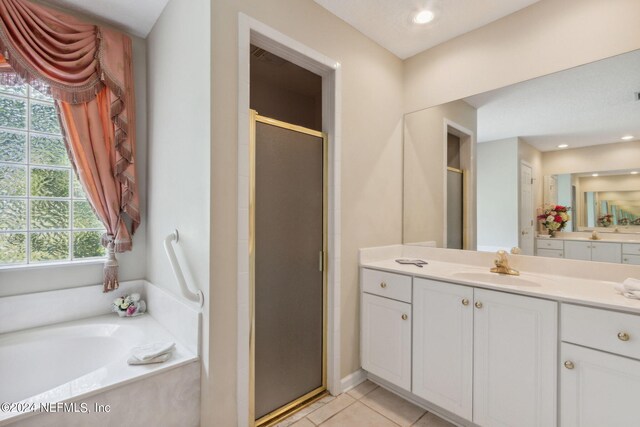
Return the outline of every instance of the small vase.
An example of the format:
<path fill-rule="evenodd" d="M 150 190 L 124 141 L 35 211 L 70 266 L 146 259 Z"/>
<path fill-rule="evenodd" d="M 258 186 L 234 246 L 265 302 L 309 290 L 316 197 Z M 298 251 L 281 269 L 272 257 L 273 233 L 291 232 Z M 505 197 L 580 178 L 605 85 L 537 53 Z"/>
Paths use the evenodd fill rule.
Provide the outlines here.
<path fill-rule="evenodd" d="M 555 238 L 556 236 L 556 230 L 552 230 L 550 229 L 549 228 L 548 233 L 550 237 L 551 238 Z"/>

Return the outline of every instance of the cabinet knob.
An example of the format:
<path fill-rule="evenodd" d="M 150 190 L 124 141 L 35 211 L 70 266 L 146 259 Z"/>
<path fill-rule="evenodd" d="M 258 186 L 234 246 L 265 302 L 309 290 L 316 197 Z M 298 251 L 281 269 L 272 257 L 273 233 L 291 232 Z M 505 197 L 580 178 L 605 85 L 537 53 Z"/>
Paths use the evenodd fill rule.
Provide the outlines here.
<path fill-rule="evenodd" d="M 402 314 L 401 318 L 404 320 L 407 320 L 408 319 L 408 315 L 406 314 Z"/>
<path fill-rule="evenodd" d="M 484 306 L 483 305 L 480 301 L 476 301 L 478 302 L 475 302 L 475 307 L 479 309 L 480 309 Z"/>
<path fill-rule="evenodd" d="M 619 332 L 617 335 L 618 339 L 619 339 L 622 341 L 629 341 L 630 337 L 628 333 L 624 332 Z"/>
<path fill-rule="evenodd" d="M 387 286 L 388 285 L 384 282 L 381 282 L 380 285 L 381 288 L 386 288 Z"/>
<path fill-rule="evenodd" d="M 469 300 L 467 298 L 463 298 L 465 299 L 462 299 L 462 303 L 464 306 L 468 306 L 469 304 Z"/>
<path fill-rule="evenodd" d="M 575 366 L 573 362 L 568 360 L 569 361 L 565 361 L 564 364 L 565 368 L 570 369 L 574 369 Z"/>

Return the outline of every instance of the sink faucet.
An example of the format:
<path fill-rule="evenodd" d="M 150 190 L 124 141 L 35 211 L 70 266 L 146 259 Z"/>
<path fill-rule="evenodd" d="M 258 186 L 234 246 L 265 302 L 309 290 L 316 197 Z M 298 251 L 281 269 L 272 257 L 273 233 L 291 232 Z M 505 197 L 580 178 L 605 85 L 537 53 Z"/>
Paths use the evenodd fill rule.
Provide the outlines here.
<path fill-rule="evenodd" d="M 498 258 L 494 260 L 495 267 L 490 270 L 493 273 L 503 274 L 517 276 L 521 275 L 517 270 L 510 268 L 509 263 L 507 257 L 507 253 L 503 250 L 499 250 L 497 253 Z"/>

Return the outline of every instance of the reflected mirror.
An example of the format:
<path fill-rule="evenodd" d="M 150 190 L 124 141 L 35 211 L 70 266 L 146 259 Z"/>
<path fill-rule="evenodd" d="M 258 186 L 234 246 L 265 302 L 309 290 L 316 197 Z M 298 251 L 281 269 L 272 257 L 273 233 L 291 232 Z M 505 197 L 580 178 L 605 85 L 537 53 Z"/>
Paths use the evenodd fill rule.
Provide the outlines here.
<path fill-rule="evenodd" d="M 629 253 L 640 241 L 640 50 L 404 115 L 404 140 L 403 239 L 404 244 L 434 244 L 439 247 L 487 251 L 519 247 L 522 254 L 612 262 L 640 263 L 640 253 Z"/>

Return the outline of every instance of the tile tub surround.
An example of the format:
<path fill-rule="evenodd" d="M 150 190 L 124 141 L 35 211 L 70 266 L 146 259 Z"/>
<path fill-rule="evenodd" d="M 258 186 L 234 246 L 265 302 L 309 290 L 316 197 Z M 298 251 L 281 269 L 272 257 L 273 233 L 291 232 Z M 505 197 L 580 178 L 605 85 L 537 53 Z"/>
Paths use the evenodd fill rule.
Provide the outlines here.
<path fill-rule="evenodd" d="M 102 293 L 102 285 L 96 285 L 4 297 L 0 297 L 0 334 L 103 315 L 111 313 L 111 305 L 114 299 L 124 294 L 141 293 L 141 298 L 147 302 L 147 312 L 193 353 L 199 356 L 200 344 L 201 313 L 197 305 L 148 282 L 143 280 L 121 282 L 117 290 L 107 293 Z"/>
<path fill-rule="evenodd" d="M 521 272 L 520 279 L 534 282 L 536 286 L 519 286 L 515 284 L 501 284 L 505 278 L 497 274 L 489 273 L 489 268 L 493 266 L 496 254 L 492 253 L 435 248 L 417 247 L 409 245 L 394 245 L 385 247 L 360 249 L 360 266 L 380 270 L 455 283 L 566 302 L 583 304 L 604 308 L 640 313 L 640 300 L 627 299 L 613 290 L 613 284 L 622 282 L 627 278 L 640 278 L 640 266 L 537 257 L 520 255 L 508 255 L 511 267 Z M 422 268 L 411 265 L 401 265 L 395 262 L 395 258 L 419 258 L 430 262 Z M 473 274 L 482 274 L 482 280 L 471 278 Z M 469 277 L 461 277 L 455 273 L 470 273 Z"/>
<path fill-rule="evenodd" d="M 111 312 L 111 305 L 114 299 L 121 295 L 135 293 L 144 294 L 144 280 L 121 282 L 120 288 L 112 292 L 104 293 L 101 284 L 67 289 L 0 297 L 0 334 L 20 330 L 107 314 Z"/>
<path fill-rule="evenodd" d="M 276 427 L 360 427 L 364 426 L 377 427 L 411 427 L 453 427 L 454 425 L 405 400 L 393 393 L 367 380 L 345 393 L 337 397 L 328 396 L 311 405 L 277 424 Z"/>
<path fill-rule="evenodd" d="M 171 427 L 175 426 L 186 427 L 198 427 L 200 420 L 200 362 L 193 362 L 177 368 L 165 371 L 160 374 L 94 395 L 75 400 L 78 404 L 85 403 L 91 412 L 87 413 L 42 413 L 8 424 L 11 427 L 41 427 L 45 426 L 86 427 L 104 427 L 121 425 Z M 110 405 L 110 411 L 101 413 L 93 411 L 96 405 Z"/>

